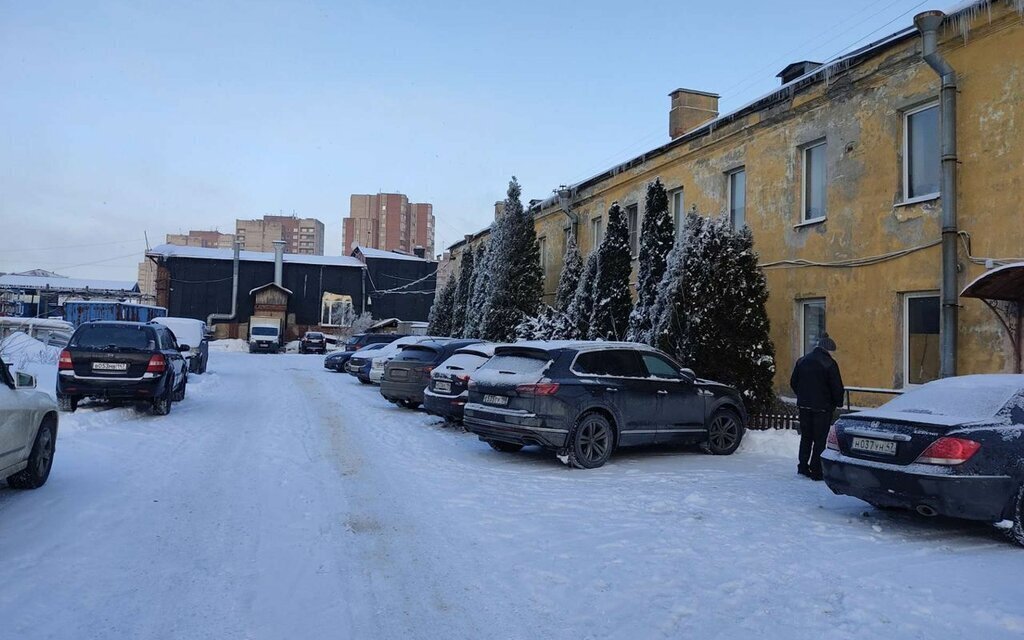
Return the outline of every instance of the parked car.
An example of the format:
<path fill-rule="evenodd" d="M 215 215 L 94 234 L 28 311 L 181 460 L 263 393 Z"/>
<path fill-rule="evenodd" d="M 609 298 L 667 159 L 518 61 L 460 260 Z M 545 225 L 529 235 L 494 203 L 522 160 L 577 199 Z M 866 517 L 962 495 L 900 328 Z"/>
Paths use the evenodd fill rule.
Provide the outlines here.
<path fill-rule="evenodd" d="M 328 354 L 324 360 L 324 367 L 335 372 L 343 372 L 347 363 L 352 356 L 358 352 L 339 350 Z M 377 350 L 385 346 L 386 343 L 373 343 L 363 348 L 366 352 Z"/>
<path fill-rule="evenodd" d="M 383 380 L 387 363 L 397 356 L 400 352 L 405 343 L 400 344 L 400 341 L 396 341 L 393 345 L 395 349 L 389 350 L 385 349 L 373 358 L 368 376 L 371 384 L 380 385 Z M 426 341 L 435 341 L 439 343 L 443 343 L 453 340 L 449 338 L 426 336 L 410 336 L 410 342 L 407 344 L 415 344 Z"/>
<path fill-rule="evenodd" d="M 405 334 L 362 333 L 351 336 L 345 341 L 345 350 L 354 352 L 370 344 L 380 343 L 385 344 L 393 342 L 399 338 L 409 337 Z"/>
<path fill-rule="evenodd" d="M 322 354 L 326 352 L 326 336 L 321 332 L 307 331 L 300 340 L 299 353 L 318 353 Z"/>
<path fill-rule="evenodd" d="M 249 321 L 249 353 L 259 352 L 278 353 L 282 347 L 282 327 L 281 318 L 252 316 Z"/>
<path fill-rule="evenodd" d="M 435 367 L 448 359 L 458 348 L 483 342 L 475 339 L 460 340 L 442 339 L 432 339 L 413 344 L 402 346 L 399 353 L 385 363 L 380 392 L 387 400 L 408 408 L 415 409 L 424 402 L 424 391 L 431 379 L 431 374 Z"/>
<path fill-rule="evenodd" d="M 563 461 L 580 468 L 601 467 L 617 447 L 646 444 L 701 444 L 706 452 L 719 455 L 732 454 L 740 444 L 748 418 L 739 393 L 727 385 L 700 379 L 659 351 L 638 343 L 578 342 L 526 342 L 495 347 L 495 356 L 474 373 L 469 383 L 469 400 L 464 409 L 465 427 L 500 452 L 514 452 L 529 444 L 554 450 Z"/>
<path fill-rule="evenodd" d="M 363 384 L 371 384 L 371 373 L 374 359 L 380 355 L 391 356 L 398 352 L 399 347 L 406 344 L 412 344 L 427 339 L 423 336 L 404 336 L 384 345 L 378 350 L 368 354 L 354 354 L 346 366 L 346 371 L 359 379 Z M 381 363 L 381 372 L 383 366 Z"/>
<path fill-rule="evenodd" d="M 940 379 L 913 389 L 878 408 L 842 416 L 831 428 L 823 458 L 824 481 L 834 493 L 854 496 L 876 506 L 912 509 L 924 516 L 939 515 L 990 522 L 1010 521 L 1008 532 L 1012 540 L 1024 547 L 1024 375 L 972 375 Z"/>
<path fill-rule="evenodd" d="M 464 407 L 468 399 L 468 385 L 471 375 L 494 355 L 495 343 L 480 342 L 456 349 L 449 358 L 434 368 L 429 385 L 423 392 L 423 406 L 428 413 L 442 417 L 451 422 L 462 422 Z"/>
<path fill-rule="evenodd" d="M 61 352 L 58 363 L 57 400 L 60 410 L 73 412 L 81 399 L 88 397 L 127 400 L 144 400 L 150 403 L 155 414 L 162 415 L 169 413 L 173 402 L 184 400 L 188 374 L 186 361 L 182 354 L 190 350 L 190 345 L 177 343 L 173 334 L 167 327 L 153 323 L 97 321 L 81 325 L 72 336 L 67 348 Z"/>
<path fill-rule="evenodd" d="M 4 362 L 0 359 L 0 478 L 5 478 L 8 486 L 18 489 L 35 489 L 45 484 L 50 472 L 55 451 L 58 427 L 57 407 L 52 398 L 45 393 L 35 390 L 36 382 L 34 377 L 23 372 L 12 372 Z"/>
<path fill-rule="evenodd" d="M 187 344 L 191 348 L 185 355 L 190 373 L 203 374 L 207 369 L 209 354 L 209 329 L 205 322 L 191 318 L 169 317 L 161 317 L 151 321 L 165 326 L 171 330 L 179 344 Z"/>

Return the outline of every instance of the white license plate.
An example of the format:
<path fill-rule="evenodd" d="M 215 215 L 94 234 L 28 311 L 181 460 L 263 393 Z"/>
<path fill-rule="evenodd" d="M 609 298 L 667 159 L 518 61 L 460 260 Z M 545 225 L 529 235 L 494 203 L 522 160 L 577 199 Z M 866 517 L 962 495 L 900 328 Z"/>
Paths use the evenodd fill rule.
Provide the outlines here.
<path fill-rule="evenodd" d="M 483 398 L 483 402 L 487 404 L 501 405 L 502 406 L 507 405 L 508 401 L 508 397 L 504 396 L 487 394 Z"/>
<path fill-rule="evenodd" d="M 852 449 L 871 453 L 896 456 L 897 443 L 892 441 L 887 441 L 864 438 L 854 437 L 851 445 Z"/>
<path fill-rule="evenodd" d="M 435 381 L 434 386 L 436 391 L 441 392 L 446 392 L 446 393 L 451 391 L 451 383 L 442 381 Z"/>
<path fill-rule="evenodd" d="M 95 371 L 107 371 L 122 372 L 127 370 L 128 365 L 125 363 L 118 363 L 96 362 L 92 364 L 92 369 Z"/>

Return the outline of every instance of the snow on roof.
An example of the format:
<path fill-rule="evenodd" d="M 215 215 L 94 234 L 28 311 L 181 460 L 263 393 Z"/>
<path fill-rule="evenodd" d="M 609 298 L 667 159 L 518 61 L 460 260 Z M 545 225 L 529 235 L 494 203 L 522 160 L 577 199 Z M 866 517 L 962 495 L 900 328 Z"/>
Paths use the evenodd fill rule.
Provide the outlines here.
<path fill-rule="evenodd" d="M 263 284 L 250 290 L 249 295 L 253 295 L 258 291 L 271 287 L 275 287 L 283 291 L 289 295 L 294 294 L 291 290 L 279 285 L 274 282 Z"/>
<path fill-rule="evenodd" d="M 169 258 L 185 258 L 223 260 L 233 260 L 233 249 L 226 248 L 222 249 L 185 246 L 164 244 L 156 247 L 146 252 L 146 256 Z M 349 256 L 328 256 L 297 254 L 287 254 L 283 255 L 283 263 L 365 268 L 364 264 L 357 259 Z M 247 262 L 274 262 L 274 254 L 270 252 L 240 251 L 240 260 Z"/>
<path fill-rule="evenodd" d="M 960 296 L 986 298 L 1004 300 L 1018 300 L 1024 298 L 1024 262 L 1018 262 L 1003 265 L 987 271 L 976 278 L 961 291 Z"/>
<path fill-rule="evenodd" d="M 416 261 L 429 262 L 430 260 L 413 255 L 391 251 L 361 246 L 357 245 L 353 251 L 359 251 L 365 258 L 384 259 L 409 260 Z"/>
<path fill-rule="evenodd" d="M 851 414 L 855 418 L 914 421 L 939 424 L 948 426 L 993 419 L 1013 396 L 1024 390 L 1024 374 L 978 374 L 952 377 L 938 380 L 910 389 L 903 394 L 878 408 Z"/>
<path fill-rule="evenodd" d="M 120 291 L 130 293 L 138 291 L 138 286 L 136 282 L 113 280 L 81 279 L 58 276 L 54 277 L 8 274 L 0 277 L 0 288 L 14 289 L 18 288 L 31 289 L 51 289 L 63 291 L 82 290 L 88 289 L 93 290 Z"/>

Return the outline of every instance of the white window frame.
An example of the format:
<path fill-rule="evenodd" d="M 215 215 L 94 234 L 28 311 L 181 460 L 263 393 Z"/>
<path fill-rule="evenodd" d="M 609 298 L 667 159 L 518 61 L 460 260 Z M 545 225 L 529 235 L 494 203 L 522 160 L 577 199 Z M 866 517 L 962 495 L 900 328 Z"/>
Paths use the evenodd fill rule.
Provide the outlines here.
<path fill-rule="evenodd" d="M 636 258 L 639 252 L 640 236 L 641 228 L 640 230 L 641 221 L 639 205 L 638 202 L 625 207 L 628 234 L 627 236 L 631 258 Z M 630 221 L 631 215 L 635 215 L 634 222 L 634 228 L 631 234 L 629 231 Z"/>
<path fill-rule="evenodd" d="M 539 257 L 539 264 L 542 270 L 546 270 L 547 265 L 546 256 L 546 247 L 547 241 L 546 236 L 540 236 L 537 238 Z"/>
<path fill-rule="evenodd" d="M 909 345 L 909 312 L 910 300 L 924 298 L 938 298 L 941 306 L 941 296 L 939 291 L 921 291 L 917 292 L 907 292 L 902 294 L 903 301 L 902 306 L 902 348 L 903 352 L 902 357 L 902 388 L 912 388 L 920 386 L 920 384 L 911 384 L 909 381 L 910 374 Z"/>
<path fill-rule="evenodd" d="M 727 181 L 726 185 L 727 205 L 727 214 L 730 220 L 730 225 L 735 228 L 735 221 L 732 214 L 732 204 L 733 182 L 739 173 L 744 173 L 744 181 L 743 190 L 744 198 L 743 221 L 745 226 L 749 226 L 746 219 L 746 199 L 747 191 L 746 187 L 747 183 L 746 169 L 744 165 L 735 168 L 726 172 Z"/>
<path fill-rule="evenodd" d="M 908 204 L 936 199 L 941 196 L 941 190 L 928 194 L 923 194 L 918 196 L 910 197 L 909 170 L 910 153 L 909 144 L 909 120 L 911 116 L 931 108 L 938 108 L 940 104 L 936 101 L 932 101 L 903 112 L 902 162 L 902 177 L 903 189 L 902 187 L 903 204 Z M 935 135 L 942 135 L 938 131 Z"/>
<path fill-rule="evenodd" d="M 799 329 L 797 338 L 798 342 L 797 353 L 798 351 L 798 358 L 803 356 L 811 351 L 805 351 L 805 307 L 812 304 L 820 304 L 824 307 L 826 331 L 827 333 L 828 311 L 827 298 L 823 297 L 816 297 L 814 298 L 805 298 L 797 300 L 797 308 Z"/>
<path fill-rule="evenodd" d="M 669 192 L 669 202 L 671 210 L 672 219 L 674 224 L 674 236 L 676 240 L 680 237 L 682 227 L 685 221 L 685 191 L 684 187 L 679 187 Z M 678 197 L 678 207 L 675 205 Z"/>
<path fill-rule="evenodd" d="M 810 143 L 801 147 L 801 203 L 799 224 L 813 224 L 827 220 L 827 201 L 827 140 L 824 138 Z M 826 147 L 826 174 L 822 178 L 824 182 L 825 192 L 825 200 L 824 204 L 825 214 L 814 218 L 806 218 L 807 212 L 807 192 L 808 162 L 809 152 L 812 150 L 822 146 Z"/>
<path fill-rule="evenodd" d="M 600 245 L 603 239 L 603 218 L 599 216 L 590 219 L 591 243 L 592 243 L 591 250 L 596 250 Z"/>

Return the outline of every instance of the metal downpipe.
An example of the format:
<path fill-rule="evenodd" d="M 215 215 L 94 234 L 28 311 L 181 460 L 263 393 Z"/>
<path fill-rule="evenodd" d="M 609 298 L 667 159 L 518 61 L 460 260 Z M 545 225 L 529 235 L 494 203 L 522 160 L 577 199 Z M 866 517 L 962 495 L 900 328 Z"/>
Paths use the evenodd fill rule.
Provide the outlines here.
<path fill-rule="evenodd" d="M 941 181 L 942 218 L 941 222 L 942 272 L 940 325 L 940 377 L 948 377 L 957 375 L 958 292 L 957 281 L 957 151 L 956 128 L 956 97 L 958 82 L 956 71 L 938 52 L 938 31 L 945 17 L 942 11 L 926 11 L 915 16 L 914 21 L 922 36 L 922 57 L 941 79 L 940 101 Z"/>
<path fill-rule="evenodd" d="M 211 313 L 207 318 L 207 325 L 212 327 L 215 321 L 229 321 L 235 319 L 237 312 L 238 289 L 239 283 L 240 243 L 237 239 L 233 244 L 233 270 L 232 299 L 231 312 L 228 314 Z"/>

